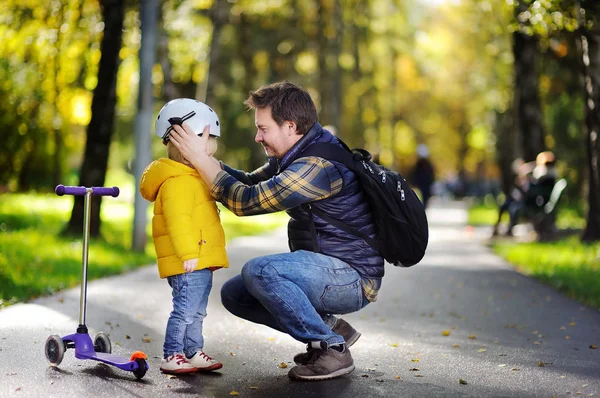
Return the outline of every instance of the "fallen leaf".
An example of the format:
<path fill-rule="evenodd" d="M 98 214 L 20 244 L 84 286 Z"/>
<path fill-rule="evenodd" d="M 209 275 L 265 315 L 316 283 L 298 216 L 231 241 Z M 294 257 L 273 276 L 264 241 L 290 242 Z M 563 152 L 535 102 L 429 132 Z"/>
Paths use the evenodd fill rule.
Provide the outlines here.
<path fill-rule="evenodd" d="M 126 340 L 127 339 L 131 339 L 132 338 L 128 335 L 125 335 Z"/>
<path fill-rule="evenodd" d="M 143 336 L 142 341 L 146 343 L 149 343 L 153 340 L 149 337 L 144 337 Z"/>
<path fill-rule="evenodd" d="M 415 358 L 410 360 L 413 362 L 419 362 L 419 359 L 417 358 Z"/>
<path fill-rule="evenodd" d="M 476 334 L 471 334 L 473 335 L 469 335 L 468 338 L 471 339 L 475 339 L 477 338 Z"/>
<path fill-rule="evenodd" d="M 416 371 L 417 372 L 421 370 L 417 368 L 416 368 L 410 368 L 409 371 Z"/>
<path fill-rule="evenodd" d="M 511 368 L 511 371 L 520 371 L 520 368 Z"/>
<path fill-rule="evenodd" d="M 542 361 L 538 361 L 537 365 L 539 366 L 537 367 L 543 367 L 545 366 L 543 362 Z"/>
<path fill-rule="evenodd" d="M 449 330 L 445 330 L 441 332 L 442 336 L 450 336 L 451 332 Z"/>
<path fill-rule="evenodd" d="M 488 350 L 484 348 L 481 348 L 476 351 L 481 353 L 484 352 L 485 352 Z"/>
<path fill-rule="evenodd" d="M 231 396 L 237 396 L 241 394 L 237 391 L 233 390 L 228 394 Z"/>
<path fill-rule="evenodd" d="M 573 327 L 576 326 L 576 323 L 574 322 L 570 322 L 569 325 L 569 326 Z"/>
<path fill-rule="evenodd" d="M 361 376 L 361 377 L 366 378 L 370 377 L 368 376 L 370 375 L 364 374 L 362 375 Z"/>
<path fill-rule="evenodd" d="M 230 356 L 234 356 L 237 354 L 234 354 L 234 353 L 230 351 L 230 353 L 229 351 Z"/>
<path fill-rule="evenodd" d="M 454 348 L 458 348 L 461 346 L 458 344 L 453 344 L 452 348 L 453 347 Z"/>
<path fill-rule="evenodd" d="M 591 349 L 597 349 L 597 346 L 594 344 L 593 344 L 588 347 Z"/>
<path fill-rule="evenodd" d="M 570 340 L 570 336 L 566 335 L 565 338 L 565 340 Z"/>
<path fill-rule="evenodd" d="M 540 341 L 535 341 L 534 344 L 536 345 L 540 345 L 543 343 Z"/>
<path fill-rule="evenodd" d="M 400 380 L 401 378 L 398 374 L 397 376 L 396 374 L 395 379 Z"/>
<path fill-rule="evenodd" d="M 249 388 L 253 390 L 258 390 L 258 387 L 256 386 L 250 386 Z"/>
<path fill-rule="evenodd" d="M 394 347 L 398 347 L 399 346 L 395 343 L 394 343 L 390 346 Z"/>
<path fill-rule="evenodd" d="M 468 384 L 467 381 L 463 380 L 464 379 L 460 379 L 458 380 L 459 384 L 463 385 L 467 385 Z"/>
<path fill-rule="evenodd" d="M 287 368 L 287 364 L 283 362 L 281 362 L 279 366 L 279 367 L 283 369 Z"/>
<path fill-rule="evenodd" d="M 425 377 L 423 375 L 419 374 L 415 374 L 414 377 Z"/>
<path fill-rule="evenodd" d="M 274 341 L 276 339 L 274 337 L 270 337 L 268 340 L 270 341 Z"/>

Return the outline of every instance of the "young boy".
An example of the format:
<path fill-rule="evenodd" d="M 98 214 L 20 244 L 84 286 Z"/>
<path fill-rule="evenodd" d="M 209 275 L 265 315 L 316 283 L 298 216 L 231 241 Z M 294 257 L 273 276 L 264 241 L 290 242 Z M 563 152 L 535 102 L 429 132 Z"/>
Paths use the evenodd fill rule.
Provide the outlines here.
<path fill-rule="evenodd" d="M 168 140 L 173 124 L 186 123 L 200 136 L 206 126 L 210 127 L 209 146 L 213 154 L 217 148 L 216 137 L 220 137 L 220 126 L 218 116 L 210 107 L 198 101 L 183 98 L 173 100 L 164 105 L 156 119 L 155 134 L 161 137 L 167 148 L 168 158 L 161 158 L 152 162 L 145 170 L 140 181 L 140 191 L 143 198 L 154 203 L 154 214 L 152 222 L 152 231 L 160 278 L 166 278 L 172 289 L 173 309 L 168 320 L 163 350 L 164 357 L 160 368 L 164 373 L 177 374 L 220 369 L 222 365 L 203 352 L 204 341 L 202 331 L 214 270 L 228 266 L 224 234 L 216 204 L 198 173 Z"/>

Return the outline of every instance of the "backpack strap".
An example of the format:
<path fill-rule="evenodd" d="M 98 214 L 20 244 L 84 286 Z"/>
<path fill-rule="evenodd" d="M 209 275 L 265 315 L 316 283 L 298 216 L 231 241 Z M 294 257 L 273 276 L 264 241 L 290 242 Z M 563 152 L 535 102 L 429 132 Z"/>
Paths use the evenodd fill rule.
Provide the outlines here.
<path fill-rule="evenodd" d="M 343 147 L 334 144 L 326 143 L 316 143 L 311 145 L 299 155 L 302 156 L 314 156 L 326 159 L 327 160 L 333 160 L 343 164 L 348 168 L 355 171 L 353 152 L 341 141 Z"/>
<path fill-rule="evenodd" d="M 308 147 L 300 156 L 314 156 L 329 160 L 333 160 L 341 163 L 349 169 L 355 172 L 354 153 L 340 140 L 343 147 L 334 144 L 326 143 L 315 143 Z M 330 216 L 323 211 L 313 206 L 310 206 L 311 212 L 336 227 L 350 234 L 361 238 L 376 250 L 379 250 L 379 244 L 377 240 L 372 238 L 368 235 Z M 310 223 L 313 225 L 310 232 L 314 231 L 314 223 Z M 316 232 L 314 238 L 316 240 Z"/>

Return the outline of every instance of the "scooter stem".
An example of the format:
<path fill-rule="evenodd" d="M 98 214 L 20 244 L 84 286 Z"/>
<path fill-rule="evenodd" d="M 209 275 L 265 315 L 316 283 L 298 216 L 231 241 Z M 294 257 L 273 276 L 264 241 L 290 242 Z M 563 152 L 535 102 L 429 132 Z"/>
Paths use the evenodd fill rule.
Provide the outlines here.
<path fill-rule="evenodd" d="M 80 297 L 80 302 L 79 323 L 80 327 L 85 326 L 86 314 L 87 279 L 87 278 L 89 243 L 90 227 L 90 218 L 91 200 L 93 189 L 87 187 L 84 199 L 84 229 L 82 261 L 82 279 Z"/>

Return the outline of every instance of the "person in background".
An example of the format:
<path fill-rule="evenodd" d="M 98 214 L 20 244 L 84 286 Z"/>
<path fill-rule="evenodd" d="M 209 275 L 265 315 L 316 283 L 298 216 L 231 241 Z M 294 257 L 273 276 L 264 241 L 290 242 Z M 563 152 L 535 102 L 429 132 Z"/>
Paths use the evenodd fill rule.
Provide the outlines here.
<path fill-rule="evenodd" d="M 429 158 L 429 152 L 428 147 L 424 144 L 417 145 L 417 160 L 411 174 L 411 180 L 413 185 L 419 189 L 424 207 L 427 208 L 430 199 L 432 195 L 432 188 L 435 178 L 435 173 L 433 165 Z"/>
<path fill-rule="evenodd" d="M 170 101 L 160 110 L 156 123 L 155 134 L 161 138 L 166 146 L 168 158 L 161 158 L 152 162 L 145 170 L 140 181 L 140 192 L 143 198 L 154 203 L 154 214 L 152 222 L 152 231 L 160 278 L 166 278 L 172 290 L 173 309 L 168 319 L 160 369 L 163 373 L 178 374 L 221 369 L 222 364 L 204 353 L 203 322 L 206 315 L 209 294 L 212 287 L 213 271 L 229 266 L 225 246 L 225 238 L 215 201 L 211 196 L 208 188 L 197 172 L 170 141 L 173 126 L 185 122 L 198 135 L 208 125 L 206 152 L 212 155 L 217 149 L 217 139 L 220 135 L 219 121 L 215 112 L 205 104 L 195 100 L 182 98 Z"/>
<path fill-rule="evenodd" d="M 499 206 L 497 222 L 494 226 L 492 235 L 495 236 L 499 234 L 499 227 L 504 213 L 508 212 L 512 214 L 511 219 L 515 217 L 524 199 L 525 193 L 528 189 L 531 181 L 531 173 L 535 164 L 534 162 L 525 163 L 522 158 L 518 158 L 513 161 L 511 168 L 515 176 L 513 184 L 503 203 Z"/>
<path fill-rule="evenodd" d="M 544 206 L 548 201 L 557 180 L 557 173 L 555 165 L 556 161 L 554 153 L 550 151 L 545 151 L 538 154 L 536 158 L 535 166 L 532 172 L 532 181 L 526 194 L 525 199 L 525 205 L 538 208 Z"/>
<path fill-rule="evenodd" d="M 520 166 L 520 171 L 517 176 L 519 184 L 516 200 L 512 200 L 508 206 L 508 211 L 510 218 L 509 226 L 505 235 L 512 236 L 514 227 L 518 224 L 520 217 L 525 213 L 537 213 L 547 203 L 549 199 L 557 179 L 557 173 L 555 167 L 555 157 L 552 151 L 542 151 L 537 156 L 535 162 L 523 163 Z"/>

